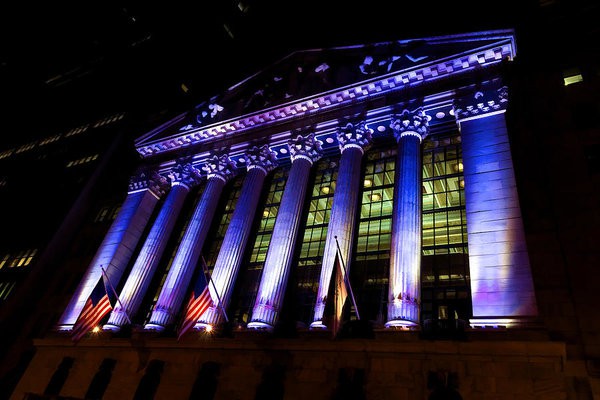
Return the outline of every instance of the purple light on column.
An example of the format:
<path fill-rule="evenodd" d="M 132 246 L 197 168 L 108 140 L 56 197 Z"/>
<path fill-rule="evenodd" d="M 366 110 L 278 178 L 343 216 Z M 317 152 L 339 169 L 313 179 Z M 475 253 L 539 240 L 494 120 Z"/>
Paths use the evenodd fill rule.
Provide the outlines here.
<path fill-rule="evenodd" d="M 392 218 L 392 229 L 390 267 L 388 309 L 386 327 L 401 327 L 418 325 L 419 321 L 420 294 L 421 242 L 422 185 L 421 142 L 428 133 L 428 119 L 423 110 L 419 108 L 412 112 L 405 110 L 399 115 L 393 116 L 391 124 L 398 146 L 394 192 L 394 206 Z"/>
<path fill-rule="evenodd" d="M 242 185 L 240 195 L 224 238 L 211 275 L 214 285 L 208 286 L 215 305 L 209 308 L 200 318 L 200 323 L 196 326 L 203 328 L 216 324 L 222 319 L 222 311 L 227 308 L 242 258 L 249 236 L 265 177 L 276 165 L 276 154 L 266 145 L 259 147 L 255 146 L 247 151 L 245 156 L 247 167 L 247 174 Z"/>
<path fill-rule="evenodd" d="M 178 164 L 170 173 L 172 187 L 149 233 L 119 296 L 120 303 L 115 307 L 103 329 L 117 331 L 135 315 L 139 308 L 161 258 L 185 199 L 191 187 L 197 184 L 201 180 L 200 172 L 190 164 Z"/>
<path fill-rule="evenodd" d="M 263 269 L 261 280 L 251 318 L 248 328 L 260 328 L 272 329 L 278 318 L 288 280 L 303 205 L 311 166 L 321 155 L 321 142 L 315 138 L 313 133 L 304 137 L 300 135 L 288 142 L 292 164 L 281 202 Z"/>
<path fill-rule="evenodd" d="M 166 325 L 173 323 L 176 315 L 181 307 L 185 294 L 200 256 L 202 248 L 220 198 L 224 185 L 233 174 L 235 166 L 227 155 L 215 155 L 208 161 L 203 169 L 208 172 L 206 187 L 197 205 L 182 239 L 167 276 L 149 321 L 144 328 L 150 330 L 163 330 Z"/>
<path fill-rule="evenodd" d="M 530 323 L 538 313 L 516 184 L 508 135 L 504 114 L 508 101 L 507 89 L 503 87 L 496 90 L 477 91 L 474 96 L 458 99 L 455 108 L 455 115 L 459 124 L 462 140 L 470 274 L 473 317 L 470 321 L 471 326 L 510 326 Z"/>
<path fill-rule="evenodd" d="M 58 326 L 58 330 L 69 330 L 74 325 L 91 293 L 102 275 L 102 267 L 106 271 L 111 283 L 116 286 L 120 279 L 140 238 L 158 200 L 168 187 L 168 183 L 166 179 L 155 173 L 149 177 L 143 173 L 131 179 L 128 194 L 115 220 L 110 227 L 69 304 L 60 319 Z"/>
<path fill-rule="evenodd" d="M 346 272 L 350 271 L 352 255 L 352 247 L 360 189 L 361 167 L 361 161 L 365 148 L 370 145 L 372 130 L 366 127 L 362 121 L 354 125 L 350 122 L 340 129 L 337 134 L 341 155 L 336 186 L 332 206 L 330 219 L 327 232 L 316 303 L 311 328 L 322 329 L 326 327 L 322 321 L 337 249 L 337 244 L 335 238 L 337 236 L 342 257 L 346 266 Z"/>

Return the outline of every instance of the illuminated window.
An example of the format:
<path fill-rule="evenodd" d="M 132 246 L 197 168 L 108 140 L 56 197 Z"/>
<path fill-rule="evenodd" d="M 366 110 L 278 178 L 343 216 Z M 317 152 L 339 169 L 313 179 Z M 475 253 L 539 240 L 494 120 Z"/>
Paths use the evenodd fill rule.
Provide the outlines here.
<path fill-rule="evenodd" d="M 5 150 L 1 152 L 0 153 L 0 159 L 8 158 L 9 157 L 13 154 L 14 150 L 15 149 L 8 149 L 10 150 Z"/>
<path fill-rule="evenodd" d="M 10 294 L 11 294 L 16 284 L 16 282 L 4 281 L 6 282 L 0 282 L 0 301 L 6 300 Z"/>
<path fill-rule="evenodd" d="M 216 228 L 211 229 L 212 233 L 207 237 L 211 239 L 205 243 L 204 249 L 206 249 L 206 262 L 210 270 L 214 267 L 221 245 L 230 222 L 238 199 L 241 193 L 241 191 L 244 175 L 238 175 L 233 180 L 231 188 L 227 197 L 224 209 L 218 222 L 214 221 L 213 224 L 216 222 Z"/>
<path fill-rule="evenodd" d="M 441 315 L 457 315 L 462 319 L 467 319 L 470 315 L 470 298 L 467 246 L 466 213 L 465 209 L 462 152 L 459 135 L 425 141 L 423 155 L 423 186 L 422 251 L 423 255 L 421 272 L 422 292 L 422 311 L 421 315 L 423 320 L 436 319 Z"/>
<path fill-rule="evenodd" d="M 21 153 L 32 149 L 36 146 L 37 142 L 31 142 L 29 143 L 28 143 L 19 147 L 15 152 L 15 154 Z"/>
<path fill-rule="evenodd" d="M 327 232 L 327 227 L 329 222 L 337 178 L 337 159 L 322 159 L 314 165 L 315 179 L 312 189 L 309 189 L 310 197 L 307 217 L 304 226 L 304 230 L 299 233 L 303 239 L 295 272 L 297 300 L 295 303 L 297 319 L 307 324 L 312 322 L 312 310 L 316 302 L 316 297 L 320 276 L 320 272 Z"/>
<path fill-rule="evenodd" d="M 75 128 L 72 129 L 65 134 L 65 137 L 68 137 L 76 135 L 84 132 L 89 128 L 89 124 L 88 124 Z"/>
<path fill-rule="evenodd" d="M 248 260 L 242 264 L 246 267 L 241 269 L 238 276 L 239 284 L 233 297 L 232 305 L 234 310 L 232 315 L 235 321 L 247 323 L 253 307 L 260 282 L 262 271 L 266 257 L 279 207 L 287 179 L 289 168 L 279 168 L 270 175 L 270 182 L 263 207 L 258 209 L 256 218 L 260 218 L 258 228 L 255 237 L 253 245 L 249 243 L 251 251 Z"/>
<path fill-rule="evenodd" d="M 58 134 L 51 136 L 41 140 L 39 143 L 40 147 L 41 146 L 58 141 L 61 137 L 63 135 L 59 134 Z"/>
<path fill-rule="evenodd" d="M 85 157 L 75 160 L 69 161 L 66 165 L 67 168 L 84 164 L 88 163 L 97 159 L 99 155 L 99 154 L 89 156 Z"/>
<path fill-rule="evenodd" d="M 18 252 L 14 255 L 9 254 L 5 254 L 0 260 L 0 270 L 4 268 L 19 268 L 28 266 L 32 261 L 37 253 L 38 249 L 26 249 Z"/>
<path fill-rule="evenodd" d="M 351 282 L 360 312 L 361 318 L 376 321 L 380 324 L 384 323 L 388 286 L 389 264 L 391 237 L 391 219 L 393 211 L 393 203 L 395 172 L 396 148 L 384 150 L 376 149 L 369 151 L 366 155 L 363 184 L 360 208 L 359 225 L 356 243 L 356 250 L 350 271 Z"/>
<path fill-rule="evenodd" d="M 94 222 L 96 223 L 108 221 L 111 221 L 115 219 L 117 214 L 121 207 L 121 205 L 109 205 L 111 206 L 106 206 L 102 207 L 95 217 Z"/>
<path fill-rule="evenodd" d="M 564 86 L 566 86 L 583 81 L 583 78 L 578 68 L 573 68 L 563 72 L 563 76 Z"/>

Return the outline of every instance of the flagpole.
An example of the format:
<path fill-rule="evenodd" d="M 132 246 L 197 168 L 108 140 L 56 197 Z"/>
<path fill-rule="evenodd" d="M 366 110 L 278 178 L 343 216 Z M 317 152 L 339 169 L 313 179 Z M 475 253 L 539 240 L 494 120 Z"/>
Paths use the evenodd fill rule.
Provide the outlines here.
<path fill-rule="evenodd" d="M 106 279 L 117 300 L 117 301 L 121 307 L 126 318 L 130 325 L 132 325 L 132 322 L 129 317 L 127 313 L 125 308 L 121 302 L 118 295 L 111 282 L 103 267 L 104 266 L 100 266 L 103 275 Z M 105 287 L 105 289 L 108 294 L 108 288 L 106 287 L 106 283 L 104 283 Z"/>
<path fill-rule="evenodd" d="M 221 311 L 227 323 L 229 322 L 227 315 L 224 309 L 223 308 L 219 294 L 215 285 L 211 277 L 209 275 L 208 280 L 211 284 L 212 283 L 213 288 L 217 297 L 218 303 L 218 307 Z M 207 265 L 203 256 L 202 254 L 201 256 L 202 266 L 204 271 L 204 275 L 205 279 L 207 279 L 208 269 Z"/>
<path fill-rule="evenodd" d="M 346 268 L 341 252 L 337 236 L 334 236 L 336 243 L 336 244 L 338 255 L 344 271 L 344 282 L 347 284 L 352 301 L 353 304 L 355 309 L 356 315 L 358 320 L 360 320 L 359 312 L 358 309 L 353 293 L 350 283 L 349 276 L 348 276 Z"/>

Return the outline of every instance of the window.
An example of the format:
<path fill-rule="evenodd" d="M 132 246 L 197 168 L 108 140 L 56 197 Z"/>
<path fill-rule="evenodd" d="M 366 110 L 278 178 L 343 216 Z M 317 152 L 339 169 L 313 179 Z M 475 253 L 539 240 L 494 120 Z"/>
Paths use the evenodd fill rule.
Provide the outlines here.
<path fill-rule="evenodd" d="M 16 282 L 12 281 L 3 281 L 5 282 L 0 282 L 0 301 L 6 300 L 8 297 L 12 292 L 16 284 Z"/>
<path fill-rule="evenodd" d="M 357 239 L 355 255 L 350 270 L 350 276 L 361 318 L 365 320 L 375 321 L 379 325 L 384 323 L 388 286 L 389 264 L 391 237 L 395 171 L 396 148 L 391 149 L 373 149 L 366 154 Z"/>
<path fill-rule="evenodd" d="M 583 77 L 580 72 L 581 71 L 577 68 L 572 68 L 563 72 L 563 76 L 564 86 L 566 86 L 583 81 Z"/>
<path fill-rule="evenodd" d="M 320 272 L 327 232 L 327 227 L 329 222 L 337 178 L 337 159 L 324 158 L 318 161 L 314 167 L 315 175 L 313 186 L 309 188 L 310 198 L 308 202 L 308 211 L 304 225 L 304 229 L 298 234 L 302 237 L 297 266 L 294 272 L 296 287 L 295 315 L 298 320 L 306 324 L 312 322 L 312 311 L 315 304 L 320 276 Z"/>
<path fill-rule="evenodd" d="M 120 209 L 121 205 L 108 205 L 110 206 L 105 206 L 101 208 L 99 212 L 97 213 L 94 222 L 97 223 L 115 220 L 117 214 Z"/>
<path fill-rule="evenodd" d="M 98 158 L 99 154 L 93 154 L 95 155 L 88 156 L 75 160 L 74 160 L 67 162 L 66 167 L 68 168 L 92 162 Z"/>
<path fill-rule="evenodd" d="M 424 321 L 446 319 L 467 319 L 471 314 L 467 244 L 466 215 L 464 196 L 464 185 L 461 142 L 459 134 L 447 137 L 428 140 L 424 141 L 423 160 L 423 176 L 422 261 L 421 270 L 422 300 L 421 319 Z"/>
<path fill-rule="evenodd" d="M 20 251 L 14 255 L 10 254 L 6 254 L 0 258 L 0 271 L 4 268 L 19 268 L 28 266 L 32 261 L 37 253 L 38 249 L 28 249 Z"/>

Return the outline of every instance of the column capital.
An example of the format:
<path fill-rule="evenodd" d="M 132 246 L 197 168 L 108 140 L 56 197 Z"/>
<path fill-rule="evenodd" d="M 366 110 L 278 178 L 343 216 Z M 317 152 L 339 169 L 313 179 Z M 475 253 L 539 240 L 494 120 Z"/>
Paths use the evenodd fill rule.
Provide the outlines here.
<path fill-rule="evenodd" d="M 414 136 L 418 137 L 420 142 L 428 135 L 429 131 L 429 125 L 428 127 L 429 118 L 421 107 L 418 108 L 412 111 L 405 109 L 399 114 L 392 115 L 392 119 L 390 125 L 394 133 L 394 136 L 398 142 L 403 136 Z"/>
<path fill-rule="evenodd" d="M 295 160 L 300 158 L 305 159 L 311 163 L 311 164 L 319 159 L 322 155 L 322 142 L 315 137 L 314 133 L 310 133 L 304 136 L 299 135 L 293 138 L 288 141 L 288 146 L 290 153 L 291 161 L 294 162 Z"/>
<path fill-rule="evenodd" d="M 254 168 L 258 168 L 262 170 L 267 173 L 274 169 L 277 165 L 276 153 L 271 150 L 267 144 L 257 147 L 259 146 L 254 146 L 247 150 L 245 154 L 246 163 L 248 171 Z"/>
<path fill-rule="evenodd" d="M 347 122 L 345 126 L 339 128 L 337 135 L 340 150 L 342 153 L 348 148 L 359 148 L 364 154 L 364 149 L 371 144 L 373 130 L 365 126 L 365 121 L 360 121 L 355 123 Z"/>
<path fill-rule="evenodd" d="M 141 171 L 131 177 L 129 182 L 128 193 L 132 193 L 144 190 L 149 190 L 158 198 L 162 197 L 168 190 L 170 186 L 169 181 L 155 171 Z"/>
<path fill-rule="evenodd" d="M 171 170 L 168 175 L 168 176 L 171 181 L 171 185 L 181 184 L 189 188 L 193 187 L 199 183 L 201 179 L 201 172 L 190 163 L 177 163 Z"/>
<path fill-rule="evenodd" d="M 207 179 L 215 178 L 220 179 L 225 182 L 232 177 L 235 173 L 236 167 L 234 162 L 230 159 L 228 155 L 224 154 L 217 155 L 215 154 L 207 160 L 205 164 L 201 169 L 207 173 Z"/>
<path fill-rule="evenodd" d="M 501 113 L 505 111 L 508 104 L 508 89 L 506 85 L 496 89 L 489 88 L 475 91 L 468 95 L 456 98 L 453 106 L 455 118 L 459 121 L 469 119 L 474 119 L 485 115 Z"/>

